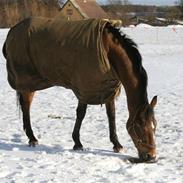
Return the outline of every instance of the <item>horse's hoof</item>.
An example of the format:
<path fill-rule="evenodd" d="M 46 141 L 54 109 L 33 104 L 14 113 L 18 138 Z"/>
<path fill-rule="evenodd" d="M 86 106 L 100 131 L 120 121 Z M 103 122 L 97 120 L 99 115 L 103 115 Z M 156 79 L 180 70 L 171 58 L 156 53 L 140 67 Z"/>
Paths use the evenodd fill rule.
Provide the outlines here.
<path fill-rule="evenodd" d="M 123 146 L 114 146 L 113 149 L 114 152 L 117 153 L 121 152 L 123 150 Z"/>
<path fill-rule="evenodd" d="M 78 150 L 83 151 L 83 146 L 81 145 L 74 145 L 73 150 Z"/>
<path fill-rule="evenodd" d="M 36 140 L 30 140 L 29 143 L 30 148 L 31 147 L 36 147 L 34 146 L 38 145 L 38 141 Z"/>

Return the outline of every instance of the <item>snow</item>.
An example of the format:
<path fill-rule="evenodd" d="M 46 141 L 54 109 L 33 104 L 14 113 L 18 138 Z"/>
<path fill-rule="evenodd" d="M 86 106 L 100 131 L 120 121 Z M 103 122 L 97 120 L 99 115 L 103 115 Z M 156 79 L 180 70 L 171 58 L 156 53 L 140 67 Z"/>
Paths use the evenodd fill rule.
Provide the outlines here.
<path fill-rule="evenodd" d="M 36 183 L 66 182 L 91 183 L 102 182 L 100 183 L 140 182 L 144 183 L 148 182 L 165 183 L 170 182 L 183 183 L 183 85 L 183 64 L 182 60 L 183 56 L 183 29 L 179 27 L 154 27 L 140 26 L 136 27 L 122 28 L 122 30 L 135 40 L 138 44 L 143 57 L 143 64 L 147 71 L 149 78 L 148 92 L 150 100 L 154 95 L 158 95 L 158 104 L 155 111 L 158 124 L 156 136 L 158 157 L 159 161 L 154 164 L 131 164 L 128 160 L 129 156 L 137 157 L 137 152 L 125 128 L 128 116 L 128 112 L 126 106 L 126 97 L 123 91 L 116 104 L 117 129 L 120 141 L 123 145 L 125 149 L 122 153 L 113 153 L 112 149 L 112 145 L 109 141 L 108 124 L 104 106 L 89 106 L 81 130 L 81 139 L 86 151 L 72 151 L 73 142 L 71 136 L 75 121 L 75 111 L 77 104 L 77 100 L 70 90 L 59 87 L 55 87 L 45 90 L 37 92 L 31 110 L 31 116 L 33 129 L 35 134 L 39 139 L 39 145 L 34 148 L 26 146 L 28 141 L 26 136 L 22 129 L 22 122 L 19 116 L 19 111 L 16 105 L 16 95 L 14 90 L 10 88 L 7 82 L 6 67 L 6 61 L 0 52 L 0 183 L 23 183 L 27 182 Z M 1 49 L 8 31 L 7 29 L 0 29 L 0 49 Z"/>
<path fill-rule="evenodd" d="M 147 28 L 151 28 L 152 26 L 148 24 L 142 23 L 141 23 L 136 26 L 138 27 Z"/>

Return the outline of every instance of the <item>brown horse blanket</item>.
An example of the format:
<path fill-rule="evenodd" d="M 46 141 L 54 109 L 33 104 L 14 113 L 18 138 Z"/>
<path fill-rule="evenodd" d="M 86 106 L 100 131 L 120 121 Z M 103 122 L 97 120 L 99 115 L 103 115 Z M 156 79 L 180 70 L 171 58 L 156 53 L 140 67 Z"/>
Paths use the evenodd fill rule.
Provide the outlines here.
<path fill-rule="evenodd" d="M 8 34 L 5 44 L 6 56 L 7 62 L 8 80 L 11 86 L 16 90 L 23 90 L 34 91 L 44 89 L 53 86 L 62 86 L 71 89 L 81 102 L 89 104 L 100 104 L 105 103 L 117 94 L 120 88 L 121 84 L 116 75 L 116 74 L 110 64 L 103 46 L 102 35 L 105 25 L 110 22 L 103 20 L 92 19 L 79 21 L 64 21 L 59 19 L 37 18 L 35 17 L 26 19 L 11 28 Z"/>

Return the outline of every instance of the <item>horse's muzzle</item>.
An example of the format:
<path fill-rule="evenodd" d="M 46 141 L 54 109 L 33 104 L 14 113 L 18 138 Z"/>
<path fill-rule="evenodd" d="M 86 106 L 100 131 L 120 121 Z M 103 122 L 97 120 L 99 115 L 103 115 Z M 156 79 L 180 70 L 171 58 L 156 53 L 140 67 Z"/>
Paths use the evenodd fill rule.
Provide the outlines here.
<path fill-rule="evenodd" d="M 147 153 L 143 153 L 139 154 L 139 156 L 140 160 L 144 162 L 153 163 L 157 162 L 156 156 L 153 156 Z"/>

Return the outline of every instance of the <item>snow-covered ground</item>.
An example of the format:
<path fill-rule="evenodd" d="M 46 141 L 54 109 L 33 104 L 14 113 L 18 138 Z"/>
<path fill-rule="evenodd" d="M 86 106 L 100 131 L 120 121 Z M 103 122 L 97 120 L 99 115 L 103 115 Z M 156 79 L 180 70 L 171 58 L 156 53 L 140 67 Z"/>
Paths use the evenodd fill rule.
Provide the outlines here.
<path fill-rule="evenodd" d="M 73 182 L 82 183 L 111 183 L 132 182 L 183 183 L 183 28 L 175 26 L 167 27 L 153 27 L 141 25 L 137 27 L 123 28 L 121 29 L 133 38 L 138 44 L 143 57 L 143 63 L 148 73 L 149 79 L 148 93 L 150 100 L 154 95 L 158 95 L 158 104 L 155 111 L 158 124 L 156 136 L 159 161 L 154 164 L 131 164 L 128 160 L 129 156 L 137 157 L 137 152 L 125 128 L 128 112 L 126 106 L 126 99 L 124 91 L 116 101 L 117 111 L 117 128 L 120 141 L 125 148 L 124 152 L 117 154 L 112 152 L 112 145 L 109 141 L 108 124 L 104 106 L 89 106 L 81 131 L 81 139 L 87 151 L 75 152 L 72 150 L 73 142 L 71 136 L 72 131 L 75 121 L 75 109 L 78 102 L 71 91 L 59 87 L 55 87 L 45 90 L 37 92 L 32 106 L 31 113 L 32 124 L 35 134 L 39 139 L 39 145 L 34 148 L 26 146 L 28 141 L 25 134 L 22 129 L 22 123 L 16 103 L 16 96 L 15 91 L 11 89 L 7 82 L 6 67 L 6 62 L 0 52 L 0 183 L 45 183 L 49 182 L 64 183 L 69 183 Z M 0 48 L 1 49 L 8 30 L 0 29 Z"/>

